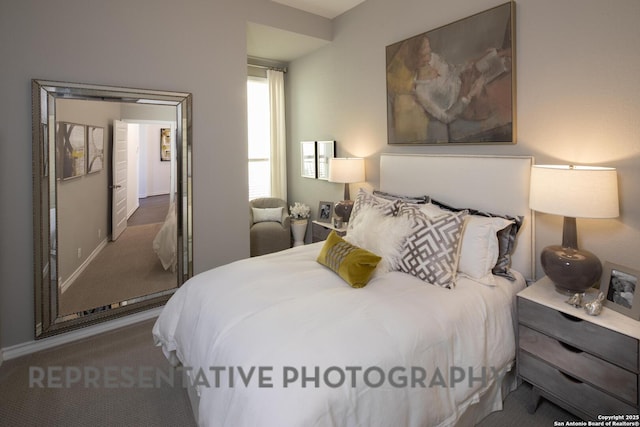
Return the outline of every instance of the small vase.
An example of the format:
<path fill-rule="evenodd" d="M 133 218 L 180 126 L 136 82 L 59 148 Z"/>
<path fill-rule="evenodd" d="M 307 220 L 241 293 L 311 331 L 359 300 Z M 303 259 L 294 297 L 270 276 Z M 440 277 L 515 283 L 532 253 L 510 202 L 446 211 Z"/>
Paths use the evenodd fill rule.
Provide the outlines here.
<path fill-rule="evenodd" d="M 291 219 L 291 227 L 294 240 L 293 247 L 304 245 L 304 240 L 307 228 L 308 223 L 308 219 Z"/>

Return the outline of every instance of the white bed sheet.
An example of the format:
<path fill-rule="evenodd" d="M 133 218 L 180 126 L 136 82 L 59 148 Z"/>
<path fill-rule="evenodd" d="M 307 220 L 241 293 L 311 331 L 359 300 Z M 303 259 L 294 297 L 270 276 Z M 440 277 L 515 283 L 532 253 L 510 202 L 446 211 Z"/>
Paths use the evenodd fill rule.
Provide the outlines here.
<path fill-rule="evenodd" d="M 175 203 L 171 201 L 167 215 L 163 224 L 153 240 L 152 246 L 157 255 L 160 260 L 162 265 L 165 270 L 175 271 L 177 263 L 177 223 Z"/>
<path fill-rule="evenodd" d="M 516 283 L 498 277 L 497 287 L 488 287 L 462 278 L 453 290 L 432 286 L 404 273 L 394 272 L 376 277 L 364 288 L 354 290 L 335 274 L 315 261 L 323 243 L 316 243 L 269 255 L 235 262 L 197 275 L 182 286 L 167 303 L 153 329 L 154 338 L 169 359 L 174 355 L 192 373 L 207 373 L 205 380 L 199 377 L 199 424 L 210 426 L 454 426 L 469 405 L 475 404 L 495 380 L 491 367 L 502 373 L 511 369 L 515 355 L 515 342 L 513 326 L 515 294 L 525 286 L 522 275 Z M 388 376 L 394 368 L 405 367 L 404 375 L 411 377 L 411 367 L 421 367 L 427 374 L 425 382 L 441 383 L 431 387 L 412 386 L 396 387 L 387 379 L 381 386 L 370 387 L 364 379 L 364 369 L 377 367 Z M 284 387 L 283 375 L 292 373 L 292 369 L 301 374 L 304 366 L 310 376 L 317 367 L 321 375 L 334 366 L 350 375 L 349 367 L 360 367 L 353 385 L 348 374 L 341 387 L 331 387 L 340 380 L 335 370 L 326 382 L 321 378 L 317 389 L 311 380 L 303 388 L 301 378 Z M 238 377 L 238 367 L 257 369 L 246 387 Z M 271 388 L 259 388 L 257 371 L 263 368 Z M 484 367 L 488 375 L 487 382 L 476 380 L 469 387 L 469 370 L 479 378 Z M 465 381 L 453 386 L 449 374 L 460 375 L 459 367 L 466 371 Z M 226 378 L 230 367 L 234 367 L 236 376 L 232 387 Z M 212 368 L 225 369 L 217 386 Z M 369 385 L 377 382 L 378 376 L 370 375 Z M 438 371 L 449 386 L 443 386 Z M 492 406 L 500 408 L 501 401 Z"/>

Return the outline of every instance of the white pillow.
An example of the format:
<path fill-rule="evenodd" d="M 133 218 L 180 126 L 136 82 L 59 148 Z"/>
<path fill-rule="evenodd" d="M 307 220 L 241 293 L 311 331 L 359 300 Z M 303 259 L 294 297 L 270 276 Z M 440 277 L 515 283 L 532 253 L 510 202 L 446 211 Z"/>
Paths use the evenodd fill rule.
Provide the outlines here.
<path fill-rule="evenodd" d="M 428 217 L 431 219 L 435 219 L 440 217 L 451 213 L 451 211 L 445 210 L 432 203 L 428 203 L 423 205 L 419 206 L 420 211 L 424 213 Z"/>
<path fill-rule="evenodd" d="M 480 283 L 491 286 L 495 286 L 495 281 L 492 273 L 492 269 L 496 264 L 499 252 L 497 232 L 503 229 L 514 222 L 505 218 L 493 217 L 487 217 L 475 215 L 470 215 L 467 219 L 463 232 L 458 267 L 458 272 Z"/>
<path fill-rule="evenodd" d="M 266 222 L 277 222 L 281 223 L 282 219 L 283 207 L 271 208 L 252 208 L 253 216 L 253 223 Z"/>
<path fill-rule="evenodd" d="M 360 247 L 374 253 L 382 258 L 374 272 L 374 276 L 398 269 L 398 264 L 406 237 L 412 230 L 411 222 L 407 218 L 386 215 L 384 212 L 373 206 L 362 207 L 356 218 L 351 221 L 351 227 L 344 239 L 353 245 Z"/>

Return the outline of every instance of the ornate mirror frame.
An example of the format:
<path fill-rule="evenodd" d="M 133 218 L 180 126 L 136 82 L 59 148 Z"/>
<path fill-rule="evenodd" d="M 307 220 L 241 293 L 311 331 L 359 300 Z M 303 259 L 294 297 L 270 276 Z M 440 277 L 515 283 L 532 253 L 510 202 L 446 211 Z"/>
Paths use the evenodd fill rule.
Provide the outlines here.
<path fill-rule="evenodd" d="M 176 110 L 176 181 L 177 255 L 176 270 L 178 287 L 193 274 L 192 231 L 192 99 L 191 93 L 126 88 L 40 80 L 33 79 L 32 84 L 32 121 L 33 193 L 35 316 L 35 339 L 42 338 L 162 305 L 167 301 L 176 288 L 103 306 L 96 310 L 63 316 L 58 313 L 58 261 L 56 257 L 56 249 L 58 240 L 57 221 L 57 173 L 55 140 L 56 136 L 56 99 L 67 99 L 174 106 Z"/>

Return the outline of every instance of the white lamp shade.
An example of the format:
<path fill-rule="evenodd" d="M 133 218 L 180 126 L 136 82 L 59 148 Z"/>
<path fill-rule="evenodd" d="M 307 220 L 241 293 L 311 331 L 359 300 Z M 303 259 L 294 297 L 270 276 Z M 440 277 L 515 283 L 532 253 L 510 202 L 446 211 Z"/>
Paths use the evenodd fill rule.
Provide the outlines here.
<path fill-rule="evenodd" d="M 537 211 L 576 218 L 613 218 L 619 215 L 617 171 L 613 168 L 582 166 L 554 165 L 533 165 L 531 173 L 530 196 L 530 208 Z"/>
<path fill-rule="evenodd" d="M 345 183 L 353 183 L 365 181 L 365 167 L 363 158 L 329 158 L 329 169 L 328 182 Z"/>

